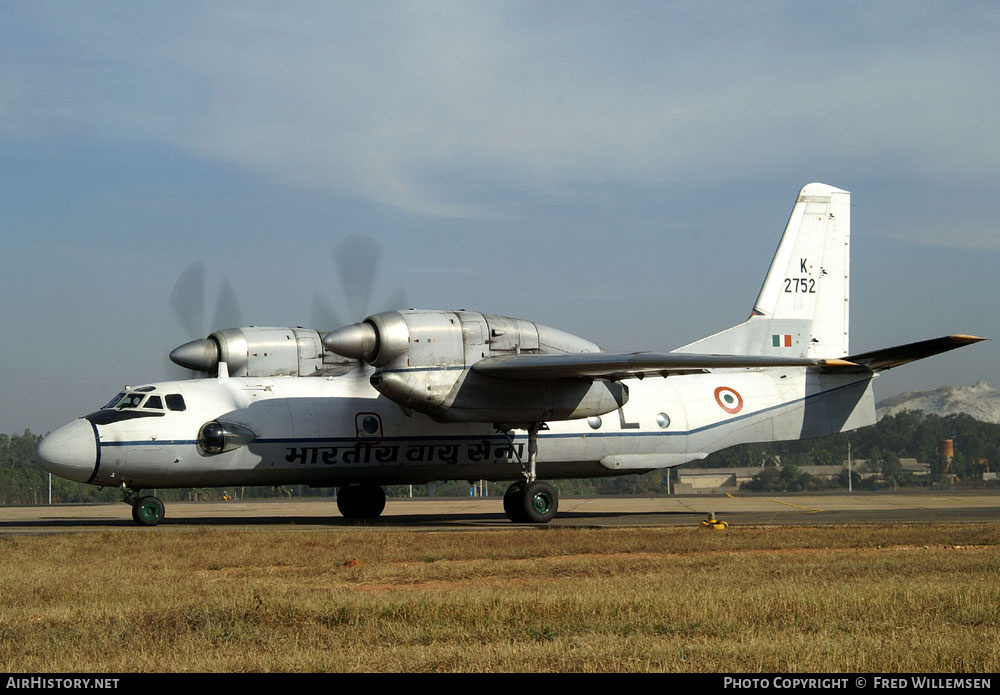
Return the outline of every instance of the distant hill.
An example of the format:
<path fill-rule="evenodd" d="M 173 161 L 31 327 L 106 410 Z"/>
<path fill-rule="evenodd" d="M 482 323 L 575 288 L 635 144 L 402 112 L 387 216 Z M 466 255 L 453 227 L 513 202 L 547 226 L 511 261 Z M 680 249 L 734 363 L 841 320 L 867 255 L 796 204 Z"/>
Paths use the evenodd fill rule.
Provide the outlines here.
<path fill-rule="evenodd" d="M 974 385 L 966 387 L 945 386 L 932 391 L 908 392 L 884 400 L 876 405 L 877 418 L 881 419 L 888 415 L 894 415 L 905 410 L 917 410 L 940 416 L 944 416 L 965 413 L 982 422 L 1000 424 L 1000 389 L 991 387 L 984 381 L 980 381 Z"/>

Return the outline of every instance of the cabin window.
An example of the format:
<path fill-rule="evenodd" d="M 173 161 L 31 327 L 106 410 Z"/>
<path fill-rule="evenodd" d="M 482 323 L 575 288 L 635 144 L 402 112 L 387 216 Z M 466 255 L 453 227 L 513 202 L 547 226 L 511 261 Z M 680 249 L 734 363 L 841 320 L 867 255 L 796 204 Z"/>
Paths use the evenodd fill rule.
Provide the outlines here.
<path fill-rule="evenodd" d="M 185 411 L 186 407 L 183 396 L 179 394 L 170 394 L 165 396 L 166 405 L 169 410 L 176 411 Z"/>

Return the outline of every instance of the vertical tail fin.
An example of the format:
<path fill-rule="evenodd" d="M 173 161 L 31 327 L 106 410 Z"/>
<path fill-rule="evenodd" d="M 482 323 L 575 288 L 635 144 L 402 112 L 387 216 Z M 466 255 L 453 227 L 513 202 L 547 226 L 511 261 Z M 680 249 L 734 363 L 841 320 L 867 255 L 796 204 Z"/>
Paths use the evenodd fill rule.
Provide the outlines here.
<path fill-rule="evenodd" d="M 849 355 L 849 271 L 850 193 L 821 183 L 811 183 L 801 189 L 749 319 L 744 323 L 680 348 L 675 352 L 762 355 L 823 358 Z"/>

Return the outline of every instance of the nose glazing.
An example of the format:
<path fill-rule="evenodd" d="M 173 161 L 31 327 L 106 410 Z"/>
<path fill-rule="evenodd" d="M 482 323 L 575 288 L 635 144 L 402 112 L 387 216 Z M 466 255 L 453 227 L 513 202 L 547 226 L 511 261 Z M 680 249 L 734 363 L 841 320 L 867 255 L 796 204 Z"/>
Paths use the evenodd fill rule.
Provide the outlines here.
<path fill-rule="evenodd" d="M 36 454 L 42 468 L 60 477 L 77 482 L 85 482 L 91 478 L 97 465 L 98 450 L 96 437 L 91 423 L 84 419 L 78 419 L 56 430 L 44 438 L 36 447 Z"/>

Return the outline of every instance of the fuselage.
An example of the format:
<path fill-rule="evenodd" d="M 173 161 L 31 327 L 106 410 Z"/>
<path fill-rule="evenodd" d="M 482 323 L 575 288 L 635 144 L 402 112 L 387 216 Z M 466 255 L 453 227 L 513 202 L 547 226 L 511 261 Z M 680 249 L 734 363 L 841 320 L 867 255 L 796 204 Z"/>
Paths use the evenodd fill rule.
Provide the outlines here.
<path fill-rule="evenodd" d="M 44 439 L 37 450 L 45 468 L 62 477 L 95 485 L 149 488 L 304 484 L 320 487 L 357 483 L 402 484 L 444 480 L 513 480 L 522 475 L 521 459 L 527 457 L 526 433 L 499 431 L 490 423 L 440 423 L 423 414 L 406 411 L 371 387 L 369 368 L 330 377 L 241 377 L 164 382 L 124 391 L 109 406 L 66 425 Z M 544 479 L 599 477 L 676 466 L 738 443 L 817 437 L 874 423 L 874 408 L 869 376 L 825 374 L 798 368 L 729 370 L 625 381 L 630 396 L 624 407 L 600 417 L 551 423 L 539 435 L 537 474 Z M 198 439 L 203 426 L 214 421 L 249 434 L 250 441 L 213 454 Z"/>

